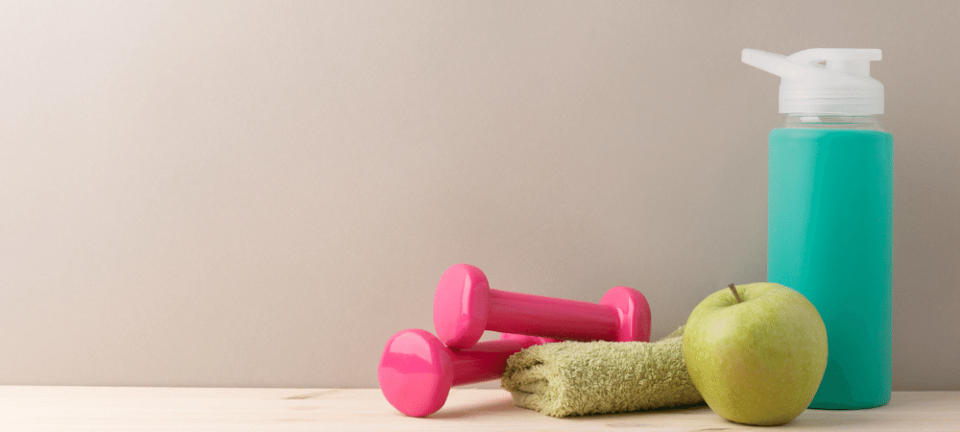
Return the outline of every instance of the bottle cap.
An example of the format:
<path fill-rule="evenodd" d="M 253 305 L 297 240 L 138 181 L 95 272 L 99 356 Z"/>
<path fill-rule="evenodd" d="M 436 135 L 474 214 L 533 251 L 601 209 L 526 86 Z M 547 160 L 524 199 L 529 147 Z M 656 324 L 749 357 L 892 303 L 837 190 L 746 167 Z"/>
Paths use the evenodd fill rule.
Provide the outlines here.
<path fill-rule="evenodd" d="M 882 83 L 870 77 L 870 61 L 881 60 L 881 49 L 825 49 L 821 48 L 804 50 L 788 56 L 750 49 L 742 50 L 742 62 L 781 77 L 779 101 L 779 112 L 789 114 L 807 114 L 856 116 L 882 114 L 884 110 L 884 92 Z"/>

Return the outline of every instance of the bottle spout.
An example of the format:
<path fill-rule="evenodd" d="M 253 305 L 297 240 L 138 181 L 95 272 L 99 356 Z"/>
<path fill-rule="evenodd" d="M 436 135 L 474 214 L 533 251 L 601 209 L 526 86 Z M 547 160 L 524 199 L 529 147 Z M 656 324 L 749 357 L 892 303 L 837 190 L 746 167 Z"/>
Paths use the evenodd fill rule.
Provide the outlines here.
<path fill-rule="evenodd" d="M 785 56 L 773 53 L 751 49 L 742 49 L 742 62 L 775 75 L 785 78 L 794 78 L 798 73 L 797 68 L 798 64 L 792 62 Z"/>

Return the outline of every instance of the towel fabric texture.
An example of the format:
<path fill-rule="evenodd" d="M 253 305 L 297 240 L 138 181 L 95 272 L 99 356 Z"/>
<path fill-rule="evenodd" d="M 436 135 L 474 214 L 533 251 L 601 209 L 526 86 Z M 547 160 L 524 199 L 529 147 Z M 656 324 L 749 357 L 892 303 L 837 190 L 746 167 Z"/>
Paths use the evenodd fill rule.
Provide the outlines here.
<path fill-rule="evenodd" d="M 560 342 L 534 346 L 520 351 L 509 358 L 501 383 L 502 387 L 511 392 L 515 405 L 538 411 L 546 415 L 558 417 L 593 414 L 625 412 L 697 404 L 703 402 L 688 373 L 683 356 L 682 339 L 683 325 L 671 334 L 656 342 Z"/>

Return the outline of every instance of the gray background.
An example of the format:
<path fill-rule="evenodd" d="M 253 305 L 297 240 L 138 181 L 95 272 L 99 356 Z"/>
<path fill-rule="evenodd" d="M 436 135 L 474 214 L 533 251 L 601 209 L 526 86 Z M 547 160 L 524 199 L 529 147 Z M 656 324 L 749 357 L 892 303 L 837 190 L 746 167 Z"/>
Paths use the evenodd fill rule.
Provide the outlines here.
<path fill-rule="evenodd" d="M 595 302 L 615 284 L 636 287 L 651 300 L 656 338 L 680 326 L 698 301 L 730 282 L 747 283 L 765 279 L 766 136 L 777 124 L 777 78 L 740 63 L 740 49 L 753 48 L 786 54 L 813 47 L 881 48 L 884 56 L 871 70 L 886 87 L 885 126 L 895 135 L 894 388 L 960 390 L 960 249 L 959 2 L 950 2 L 221 2 L 3 2 L 0 9 L 0 384 L 328 387 L 374 387 L 380 350 L 391 333 L 407 328 L 432 329 L 432 292 L 444 268 L 462 261 L 484 268 L 495 288 Z"/>

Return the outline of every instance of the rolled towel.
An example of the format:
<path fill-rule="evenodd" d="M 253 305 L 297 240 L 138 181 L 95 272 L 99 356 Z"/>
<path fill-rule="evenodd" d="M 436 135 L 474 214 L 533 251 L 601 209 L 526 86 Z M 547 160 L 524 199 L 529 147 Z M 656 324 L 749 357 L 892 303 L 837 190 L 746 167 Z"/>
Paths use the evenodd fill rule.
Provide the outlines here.
<path fill-rule="evenodd" d="M 691 405 L 703 402 L 688 373 L 683 356 L 682 339 L 683 325 L 671 334 L 656 342 L 561 342 L 530 347 L 511 356 L 501 380 L 502 387 L 511 392 L 515 405 L 555 417 L 624 412 Z"/>

